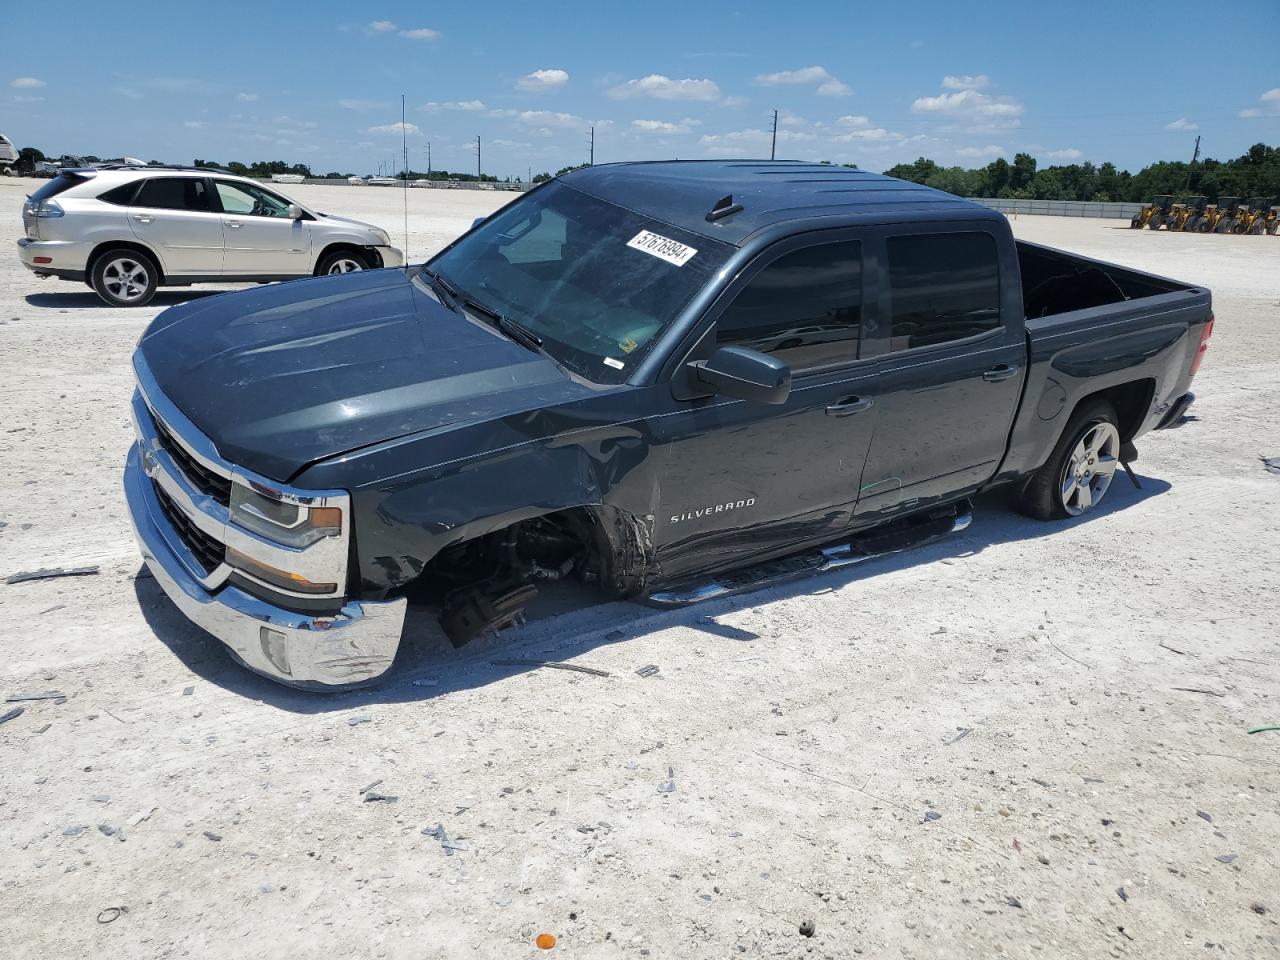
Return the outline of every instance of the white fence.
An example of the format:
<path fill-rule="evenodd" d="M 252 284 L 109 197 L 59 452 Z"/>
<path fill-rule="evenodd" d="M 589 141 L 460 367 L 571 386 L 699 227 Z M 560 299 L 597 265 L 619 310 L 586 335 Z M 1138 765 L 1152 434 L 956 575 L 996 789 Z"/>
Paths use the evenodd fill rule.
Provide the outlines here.
<path fill-rule="evenodd" d="M 973 198 L 975 202 L 985 205 L 1008 215 L 1014 214 L 1130 219 L 1143 209 L 1144 204 L 1133 202 L 1106 202 Z"/>

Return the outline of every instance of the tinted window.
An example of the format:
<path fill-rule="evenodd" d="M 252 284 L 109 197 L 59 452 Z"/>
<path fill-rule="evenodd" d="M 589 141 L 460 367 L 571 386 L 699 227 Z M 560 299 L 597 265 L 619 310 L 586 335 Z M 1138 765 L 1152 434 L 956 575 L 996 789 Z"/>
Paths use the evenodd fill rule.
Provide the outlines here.
<path fill-rule="evenodd" d="M 217 181 L 216 186 L 223 211 L 227 213 L 269 217 L 288 218 L 288 201 L 266 190 L 255 185 Z"/>
<path fill-rule="evenodd" d="M 206 212 L 211 210 L 205 181 L 201 179 L 182 177 L 151 178 L 144 182 L 133 203 L 134 206 L 153 208 Z"/>
<path fill-rule="evenodd" d="M 128 205 L 132 202 L 133 196 L 139 185 L 135 182 L 131 182 L 115 188 L 99 195 L 98 199 L 110 203 L 118 205 Z"/>
<path fill-rule="evenodd" d="M 857 359 L 859 345 L 861 316 L 861 244 L 855 240 L 806 248 L 787 253 L 760 271 L 737 296 L 717 322 L 717 337 L 719 344 L 735 344 L 778 356 L 795 371 Z"/>
<path fill-rule="evenodd" d="M 994 330 L 1000 326 L 998 265 L 995 241 L 989 233 L 965 233 L 895 237 L 887 240 L 892 307 L 891 350 L 900 350 L 948 342 Z"/>
<path fill-rule="evenodd" d="M 32 202 L 38 202 L 45 199 L 49 199 L 79 184 L 86 182 L 89 178 L 78 174 L 62 173 L 50 180 L 27 198 Z"/>

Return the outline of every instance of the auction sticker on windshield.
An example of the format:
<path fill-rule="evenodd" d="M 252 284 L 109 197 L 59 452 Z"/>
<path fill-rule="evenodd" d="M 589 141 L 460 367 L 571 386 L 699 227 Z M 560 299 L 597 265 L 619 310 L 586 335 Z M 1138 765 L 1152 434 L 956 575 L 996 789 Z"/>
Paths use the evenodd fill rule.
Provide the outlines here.
<path fill-rule="evenodd" d="M 643 230 L 628 242 L 626 246 L 645 252 L 677 266 L 682 266 L 690 260 L 696 253 L 696 249 L 657 234 Z"/>

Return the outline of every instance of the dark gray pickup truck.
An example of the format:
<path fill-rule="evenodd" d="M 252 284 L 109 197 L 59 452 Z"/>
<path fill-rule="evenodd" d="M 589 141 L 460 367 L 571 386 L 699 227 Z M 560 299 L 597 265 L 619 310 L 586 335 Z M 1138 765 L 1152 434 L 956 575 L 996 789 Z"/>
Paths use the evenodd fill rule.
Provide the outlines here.
<path fill-rule="evenodd" d="M 292 685 L 325 689 L 371 681 L 392 666 L 410 599 L 435 609 L 454 644 L 513 623 L 543 582 L 572 576 L 611 595 L 676 605 L 862 559 L 966 526 L 974 493 L 1008 483 L 1028 513 L 1044 520 L 1082 515 L 1098 504 L 1140 435 L 1178 422 L 1213 325 L 1209 291 L 1015 240 L 1002 214 L 927 188 L 851 169 L 799 163 L 739 161 L 617 164 L 584 169 L 546 183 L 489 217 L 423 266 L 307 280 L 191 301 L 159 314 L 137 345 L 133 410 L 138 436 L 124 474 L 129 507 L 147 565 L 175 604 L 252 669 Z"/>

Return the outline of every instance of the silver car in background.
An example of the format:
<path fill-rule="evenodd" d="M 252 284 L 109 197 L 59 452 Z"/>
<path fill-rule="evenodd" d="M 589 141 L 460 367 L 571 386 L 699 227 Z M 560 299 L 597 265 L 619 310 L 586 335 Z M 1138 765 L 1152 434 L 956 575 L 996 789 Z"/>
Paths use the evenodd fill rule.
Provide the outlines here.
<path fill-rule="evenodd" d="M 199 282 L 270 281 L 404 265 L 404 258 L 383 229 L 370 224 L 322 213 L 299 204 L 254 180 L 211 169 L 118 165 L 64 170 L 28 198 L 23 208 L 25 236 L 17 242 L 22 263 L 38 276 L 85 282 L 112 306 L 141 306 L 151 300 L 158 286 L 183 286 Z"/>

